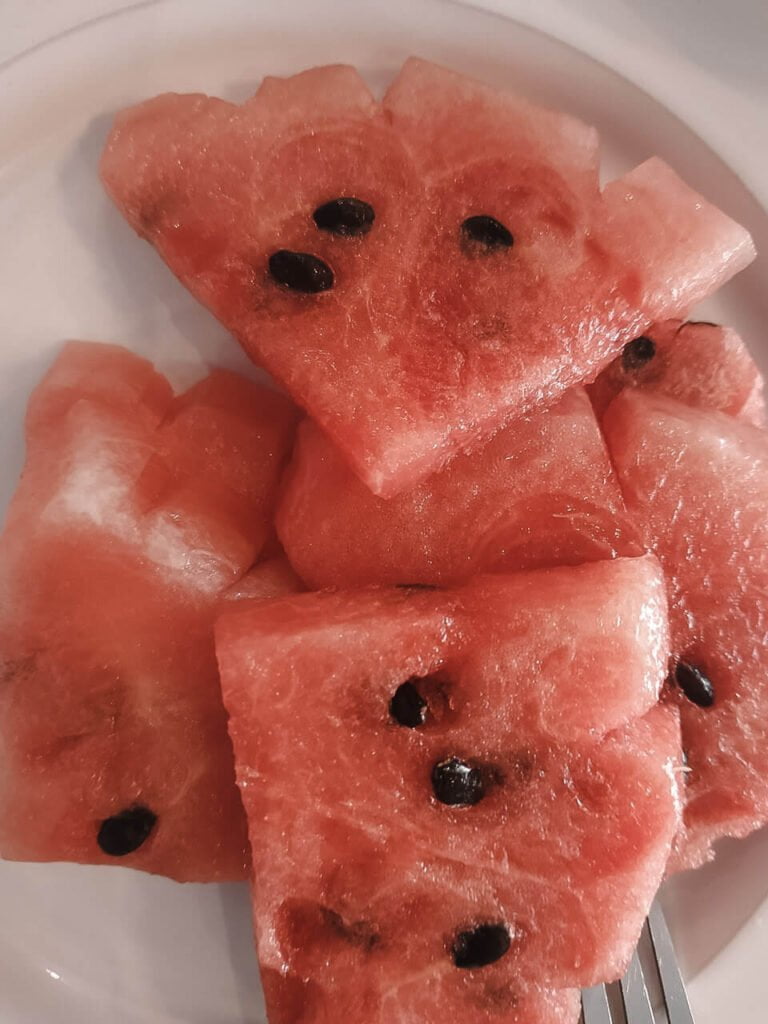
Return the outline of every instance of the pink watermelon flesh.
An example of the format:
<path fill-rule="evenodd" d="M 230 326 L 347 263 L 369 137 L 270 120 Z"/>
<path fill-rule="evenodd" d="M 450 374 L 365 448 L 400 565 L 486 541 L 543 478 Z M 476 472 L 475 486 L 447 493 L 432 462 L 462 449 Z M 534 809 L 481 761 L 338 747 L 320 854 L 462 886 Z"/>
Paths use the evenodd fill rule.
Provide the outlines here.
<path fill-rule="evenodd" d="M 275 557 L 260 563 L 254 567 L 239 580 L 224 592 L 224 598 L 228 601 L 259 600 L 263 601 L 299 592 L 304 589 L 300 580 L 285 557 Z"/>
<path fill-rule="evenodd" d="M 351 67 L 322 67 L 284 80 L 268 79 L 242 107 L 200 95 L 163 95 L 119 114 L 102 159 L 105 187 L 136 231 L 154 245 L 181 281 L 230 329 L 253 358 L 266 367 L 337 445 L 373 492 L 388 497 L 417 484 L 458 452 L 491 435 L 511 416 L 556 399 L 568 387 L 592 377 L 655 318 L 681 314 L 751 260 L 754 251 L 747 233 L 689 189 L 660 161 L 650 161 L 599 194 L 597 140 L 594 129 L 418 59 L 408 60 L 380 105 Z M 321 207 L 343 199 L 346 213 Z"/>
<path fill-rule="evenodd" d="M 232 608 L 217 624 L 217 649 L 241 789 L 254 840 L 254 910 L 258 947 L 271 1021 L 415 1022 L 514 1020 L 515 997 L 532 986 L 571 987 L 618 975 L 625 965 L 664 870 L 679 819 L 675 775 L 681 739 L 675 710 L 652 708 L 666 669 L 667 647 L 664 586 L 656 560 L 645 557 L 508 576 L 478 577 L 461 590 L 379 589 L 317 593 Z M 431 781 L 436 771 L 451 786 L 450 758 L 464 760 L 477 801 L 471 806 L 448 805 L 445 788 Z M 464 940 L 476 966 L 496 950 L 481 971 L 455 966 Z"/>
<path fill-rule="evenodd" d="M 172 391 L 168 381 L 145 361 L 128 350 L 119 346 L 84 342 L 70 342 L 46 373 L 44 384 L 31 395 L 27 408 L 25 427 L 32 443 L 41 440 L 43 434 L 49 431 L 56 435 L 68 413 L 76 403 L 83 402 L 107 410 L 151 431 L 167 414 L 172 402 Z"/>
<path fill-rule="evenodd" d="M 743 341 L 734 330 L 705 322 L 669 320 L 653 324 L 643 335 L 628 343 L 623 353 L 610 364 L 588 389 L 597 413 L 601 416 L 614 397 L 625 388 L 636 388 L 666 394 L 687 404 L 707 410 L 722 411 L 758 426 L 765 426 L 766 418 L 762 376 Z"/>
<path fill-rule="evenodd" d="M 27 423 L 27 462 L 0 543 L 0 853 L 8 859 L 122 864 L 184 880 L 207 881 L 247 877 L 249 858 L 246 829 L 220 695 L 212 625 L 222 591 L 249 568 L 265 535 L 281 465 L 291 443 L 295 413 L 287 401 L 232 374 L 217 372 L 175 400 L 166 381 L 144 360 L 113 346 L 69 344 L 31 398 Z"/>
<path fill-rule="evenodd" d="M 326 972 L 319 983 L 314 977 L 299 977 L 292 972 L 284 973 L 262 965 L 262 983 L 271 1024 L 338 1024 L 339 1019 L 354 1024 L 383 1024 L 396 1021 L 400 1024 L 443 1024 L 441 1013 L 461 1007 L 461 1024 L 577 1024 L 581 1019 L 581 1001 L 578 989 L 548 990 L 511 980 L 493 967 L 485 968 L 481 984 L 476 971 L 457 971 L 455 977 L 447 977 L 445 972 L 431 971 L 415 978 L 410 974 L 403 980 L 397 979 L 386 998 L 360 975 L 367 967 L 365 952 L 350 955 L 344 948 L 349 941 L 342 928 L 341 934 L 329 926 L 329 915 L 310 905 L 306 921 L 297 922 L 300 935 L 306 927 L 306 940 L 302 934 L 300 941 L 317 942 L 314 930 L 319 928 L 337 963 L 343 956 L 350 970 L 346 977 L 330 977 Z M 318 960 L 316 949 L 312 958 Z"/>
<path fill-rule="evenodd" d="M 722 414 L 688 408 L 667 397 L 638 389 L 625 391 L 611 406 L 605 418 L 606 435 L 628 504 L 651 547 L 663 563 L 669 584 L 673 661 L 670 696 L 681 705 L 684 749 L 687 757 L 684 826 L 677 840 L 673 867 L 695 867 L 712 857 L 712 842 L 722 835 L 743 836 L 768 821 L 768 651 L 765 644 L 768 585 L 768 437 L 761 431 Z M 673 667 L 681 661 L 703 672 L 714 690 L 714 703 L 709 707 L 700 682 L 684 674 L 682 680 L 695 700 L 686 698 Z"/>
<path fill-rule="evenodd" d="M 652 319 L 659 320 L 687 310 L 710 294 L 755 257 L 755 250 L 748 233 L 719 210 L 709 204 L 676 175 L 660 158 L 653 157 L 606 187 L 603 197 L 607 213 L 610 244 L 623 253 L 627 264 L 637 269 L 643 311 Z"/>
<path fill-rule="evenodd" d="M 374 496 L 354 474 L 332 444 L 312 422 L 302 424 L 275 518 L 281 539 L 296 571 L 311 587 L 409 583 L 444 584 L 463 580 L 483 570 L 511 571 L 583 562 L 642 552 L 625 513 L 620 492 L 594 413 L 583 389 L 573 388 L 549 410 L 532 412 L 504 428 L 482 450 L 457 456 L 448 466 L 408 492 L 388 500 Z"/>

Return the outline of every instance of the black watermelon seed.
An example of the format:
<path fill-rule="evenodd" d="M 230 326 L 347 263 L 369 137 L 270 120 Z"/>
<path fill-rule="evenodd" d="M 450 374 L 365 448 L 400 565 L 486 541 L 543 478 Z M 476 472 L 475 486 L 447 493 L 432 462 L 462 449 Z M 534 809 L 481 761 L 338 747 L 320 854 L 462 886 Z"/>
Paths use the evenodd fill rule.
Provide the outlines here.
<path fill-rule="evenodd" d="M 452 947 L 453 960 L 456 967 L 464 969 L 478 969 L 499 961 L 509 950 L 511 945 L 511 938 L 509 930 L 505 924 L 482 924 L 470 930 L 461 931 L 457 936 Z"/>
<path fill-rule="evenodd" d="M 277 283 L 293 290 L 305 293 L 319 293 L 331 289 L 334 284 L 334 275 L 330 266 L 321 259 L 309 253 L 278 250 L 269 257 L 269 273 Z"/>
<path fill-rule="evenodd" d="M 509 230 L 499 221 L 489 215 L 476 215 L 465 219 L 461 226 L 461 231 L 464 241 L 482 246 L 490 250 L 508 248 L 512 247 L 514 240 Z"/>
<path fill-rule="evenodd" d="M 437 585 L 417 582 L 415 583 L 397 583 L 395 588 L 415 591 L 434 591 L 438 589 Z"/>
<path fill-rule="evenodd" d="M 136 851 L 146 840 L 152 832 L 157 821 L 157 816 L 148 808 L 141 806 L 135 806 L 106 819 L 101 823 L 97 837 L 98 845 L 105 854 L 115 857 L 121 857 Z"/>
<path fill-rule="evenodd" d="M 375 219 L 375 211 L 369 203 L 354 197 L 339 197 L 320 206 L 314 211 L 313 218 L 318 228 L 340 236 L 349 237 L 356 237 L 366 235 L 371 229 Z"/>
<path fill-rule="evenodd" d="M 432 771 L 432 784 L 435 797 L 442 803 L 452 806 L 469 806 L 477 804 L 484 796 L 485 787 L 482 773 L 479 769 L 456 757 L 451 757 L 435 764 Z"/>
<path fill-rule="evenodd" d="M 711 707 L 715 700 L 715 694 L 712 682 L 699 668 L 684 661 L 679 661 L 675 669 L 675 679 L 678 685 L 688 700 L 700 707 L 705 708 Z"/>
<path fill-rule="evenodd" d="M 639 336 L 625 345 L 622 352 L 622 367 L 627 372 L 631 372 L 640 368 L 649 362 L 656 355 L 656 346 L 653 340 L 646 336 Z"/>
<path fill-rule="evenodd" d="M 396 690 L 390 702 L 389 708 L 390 714 L 399 725 L 409 728 L 417 728 L 425 723 L 428 706 L 426 701 L 421 695 L 417 687 L 418 679 L 412 679 L 400 684 Z"/>

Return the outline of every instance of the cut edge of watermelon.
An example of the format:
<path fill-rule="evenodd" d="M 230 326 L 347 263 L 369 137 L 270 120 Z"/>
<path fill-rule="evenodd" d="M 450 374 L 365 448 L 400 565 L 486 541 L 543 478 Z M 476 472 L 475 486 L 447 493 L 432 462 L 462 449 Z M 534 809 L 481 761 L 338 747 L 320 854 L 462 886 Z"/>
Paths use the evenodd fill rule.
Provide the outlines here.
<path fill-rule="evenodd" d="M 602 195 L 608 207 L 609 225 L 627 237 L 634 235 L 639 258 L 641 247 L 653 246 L 653 261 L 632 259 L 632 263 L 649 264 L 649 278 L 640 301 L 650 320 L 684 316 L 698 302 L 719 288 L 754 260 L 756 253 L 754 241 L 747 230 L 693 189 L 661 158 L 653 156 L 606 186 Z M 669 267 L 676 267 L 677 279 L 686 282 L 670 292 Z M 658 264 L 660 275 L 655 280 L 651 268 Z"/>
<path fill-rule="evenodd" d="M 317 108 L 321 115 L 326 111 L 332 111 L 335 117 L 345 110 L 351 116 L 371 116 L 376 113 L 379 105 L 368 85 L 355 67 L 348 64 L 339 63 L 311 67 L 291 75 L 281 76 L 269 75 L 264 77 L 255 93 L 242 106 L 264 105 L 280 107 L 287 118 L 297 115 L 297 110 L 305 111 L 307 90 L 312 89 L 316 98 Z"/>
<path fill-rule="evenodd" d="M 600 143 L 597 129 L 572 115 L 535 103 L 509 87 L 494 87 L 482 80 L 415 55 L 406 59 L 384 93 L 382 107 L 394 123 L 409 124 L 414 109 L 452 118 L 458 108 L 478 104 L 483 111 L 493 107 L 500 116 L 507 116 L 510 128 L 514 125 L 560 169 L 577 178 L 581 178 L 588 190 L 597 194 Z M 534 119 L 537 125 L 536 133 L 531 133 L 530 124 Z M 420 133 L 411 141 L 418 146 Z M 423 114 L 419 114 L 418 120 L 423 120 Z"/>

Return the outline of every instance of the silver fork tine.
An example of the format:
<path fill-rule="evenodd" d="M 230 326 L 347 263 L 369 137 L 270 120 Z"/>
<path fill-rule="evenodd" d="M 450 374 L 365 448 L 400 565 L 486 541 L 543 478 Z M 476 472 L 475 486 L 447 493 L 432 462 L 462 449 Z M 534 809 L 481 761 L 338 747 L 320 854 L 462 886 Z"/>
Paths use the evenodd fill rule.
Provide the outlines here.
<path fill-rule="evenodd" d="M 669 932 L 659 902 L 654 901 L 649 914 L 649 928 L 659 974 L 662 992 L 670 1024 L 694 1024 L 683 981 L 677 963 L 677 959 Z"/>
<path fill-rule="evenodd" d="M 584 1024 L 612 1024 L 612 1020 L 605 985 L 599 985 L 582 991 L 582 1008 Z"/>
<path fill-rule="evenodd" d="M 668 1024 L 694 1024 L 683 981 L 678 967 L 676 954 L 659 902 L 655 901 L 651 908 L 647 923 L 647 933 L 650 939 L 667 1016 Z M 626 1024 L 654 1024 L 654 1015 L 639 955 L 637 949 L 632 958 L 627 972 L 618 985 L 621 997 Z M 582 991 L 582 1024 L 614 1024 L 607 988 L 604 984 Z M 617 1015 L 621 1016 L 621 1008 L 617 1003 L 613 1008 Z"/>
<path fill-rule="evenodd" d="M 650 1002 L 640 961 L 637 951 L 635 951 L 627 971 L 620 983 L 621 993 L 628 1024 L 654 1024 L 654 1016 Z"/>

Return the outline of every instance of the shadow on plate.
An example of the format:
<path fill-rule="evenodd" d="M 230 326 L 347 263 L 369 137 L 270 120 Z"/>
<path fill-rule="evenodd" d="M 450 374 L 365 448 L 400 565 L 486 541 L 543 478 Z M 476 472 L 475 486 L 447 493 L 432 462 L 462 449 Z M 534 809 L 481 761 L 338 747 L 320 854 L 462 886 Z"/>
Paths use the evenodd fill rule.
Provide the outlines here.
<path fill-rule="evenodd" d="M 701 971 L 731 942 L 768 897 L 768 872 L 764 869 L 768 859 L 768 829 L 764 829 L 745 840 L 725 840 L 720 843 L 716 860 L 696 871 L 675 876 L 665 884 L 662 900 L 684 973 L 690 979 Z"/>
<path fill-rule="evenodd" d="M 734 6 L 718 0 L 677 0 L 673 3 L 662 2 L 633 4 L 633 14 L 644 21 L 666 41 L 671 43 L 691 60 L 717 75 L 721 73 L 763 93 L 768 93 L 768 64 L 765 58 L 765 43 L 768 39 L 768 7 L 763 0 L 743 1 Z M 745 48 L 744 41 L 749 38 L 756 44 Z"/>
<path fill-rule="evenodd" d="M 222 910 L 232 967 L 234 986 L 241 1007 L 242 1024 L 266 1024 L 267 1020 L 260 983 L 254 943 L 250 901 L 246 885 L 223 885 L 219 887 Z"/>
<path fill-rule="evenodd" d="M 0 522 L 4 519 L 5 511 L 16 488 L 23 466 L 25 448 L 24 441 L 24 424 L 25 412 L 29 396 L 49 366 L 58 348 L 53 342 L 48 349 L 36 352 L 35 356 L 14 364 L 12 373 L 0 375 L 0 406 L 2 410 L 3 454 L 2 472 L 0 476 Z"/>

